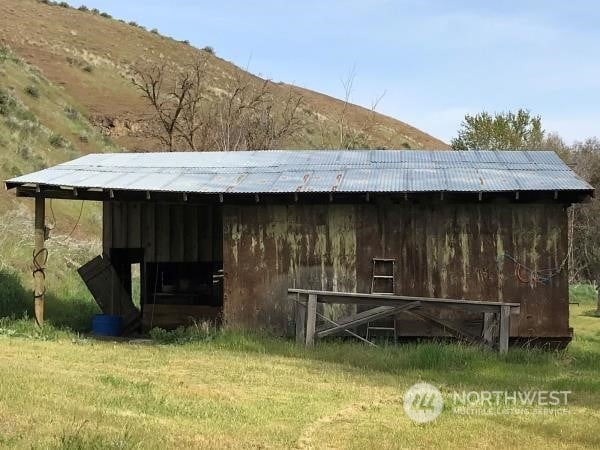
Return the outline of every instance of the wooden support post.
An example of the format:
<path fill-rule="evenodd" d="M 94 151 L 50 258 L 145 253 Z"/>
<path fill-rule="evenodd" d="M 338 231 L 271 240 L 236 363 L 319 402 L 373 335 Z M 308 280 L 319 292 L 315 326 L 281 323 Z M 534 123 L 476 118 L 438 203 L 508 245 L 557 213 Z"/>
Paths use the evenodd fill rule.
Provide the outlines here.
<path fill-rule="evenodd" d="M 497 313 L 484 312 L 483 327 L 483 331 L 482 336 L 485 343 L 493 349 L 497 334 Z"/>
<path fill-rule="evenodd" d="M 506 305 L 502 305 L 500 308 L 500 315 L 499 338 L 499 349 L 500 353 L 506 353 L 508 350 L 509 341 L 510 325 L 510 306 Z"/>
<path fill-rule="evenodd" d="M 306 346 L 310 346 L 314 345 L 316 325 L 317 307 L 317 296 L 314 294 L 309 294 L 308 299 L 306 315 Z"/>
<path fill-rule="evenodd" d="M 306 320 L 306 303 L 301 302 L 298 294 L 295 304 L 295 316 L 296 338 L 296 342 L 299 344 L 305 344 L 306 342 L 305 332 Z"/>
<path fill-rule="evenodd" d="M 44 319 L 45 276 L 43 272 L 46 260 L 46 252 L 44 244 L 45 240 L 45 197 L 35 197 L 34 239 L 33 278 L 34 276 L 34 307 L 36 322 L 42 328 Z"/>

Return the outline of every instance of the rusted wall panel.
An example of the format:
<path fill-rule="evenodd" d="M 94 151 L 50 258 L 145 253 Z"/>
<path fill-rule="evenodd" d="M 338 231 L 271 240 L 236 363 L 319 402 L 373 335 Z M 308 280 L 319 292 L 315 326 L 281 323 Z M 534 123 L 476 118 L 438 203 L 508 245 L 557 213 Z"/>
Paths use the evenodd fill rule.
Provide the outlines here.
<path fill-rule="evenodd" d="M 389 201 L 351 205 L 270 205 L 224 206 L 225 321 L 230 325 L 287 329 L 291 321 L 291 303 L 286 297 L 286 287 L 294 287 L 369 292 L 373 257 L 396 258 L 396 294 L 497 301 L 516 301 L 522 304 L 522 315 L 512 322 L 512 335 L 527 336 L 568 336 L 568 283 L 565 269 L 548 285 L 533 288 L 516 280 L 513 264 L 507 261 L 498 264 L 498 255 L 508 252 L 528 266 L 537 269 L 560 266 L 567 253 L 566 214 L 561 204 L 500 204 L 485 203 L 457 204 L 440 202 L 436 204 L 393 203 Z M 440 316 L 469 323 L 475 328 L 479 319 L 451 311 L 437 312 Z"/>
<path fill-rule="evenodd" d="M 229 326 L 257 326 L 279 330 L 288 329 L 290 325 L 291 305 L 286 298 L 286 289 L 291 286 L 300 286 L 308 288 L 347 291 L 356 291 L 356 241 L 354 207 L 349 205 L 251 205 L 247 206 L 225 206 L 223 216 L 225 287 L 224 316 Z"/>

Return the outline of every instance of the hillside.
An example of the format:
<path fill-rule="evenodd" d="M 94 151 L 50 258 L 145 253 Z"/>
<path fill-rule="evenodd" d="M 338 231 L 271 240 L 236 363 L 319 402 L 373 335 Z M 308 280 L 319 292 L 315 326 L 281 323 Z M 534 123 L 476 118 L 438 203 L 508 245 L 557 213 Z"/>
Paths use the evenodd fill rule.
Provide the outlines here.
<path fill-rule="evenodd" d="M 144 115 L 149 112 L 144 101 L 130 82 L 129 66 L 137 62 L 169 62 L 181 66 L 207 53 L 188 45 L 146 30 L 135 24 L 130 24 L 96 13 L 30 0 L 3 0 L 0 6 L 0 44 L 9 47 L 27 62 L 38 68 L 47 79 L 64 90 L 65 94 L 77 99 L 83 115 L 104 133 L 112 137 L 118 145 L 131 150 L 158 149 L 158 143 L 146 131 L 143 122 Z M 359 128 L 370 121 L 376 124 L 371 131 L 374 146 L 386 148 L 447 148 L 443 142 L 407 124 L 357 106 L 350 106 L 347 115 L 348 126 Z M 335 147 L 336 121 L 344 105 L 342 101 L 309 90 L 292 87 L 304 96 L 303 118 L 306 124 L 303 134 L 285 146 L 293 148 Z M 224 87 L 224 83 L 241 70 L 232 64 L 210 54 L 207 69 L 215 89 Z M 282 95 L 291 87 L 279 82 L 273 88 Z"/>
<path fill-rule="evenodd" d="M 151 111 L 131 82 L 130 66 L 141 61 L 149 63 L 166 61 L 180 67 L 201 55 L 207 59 L 207 71 L 214 90 L 218 91 L 234 76 L 246 73 L 234 65 L 202 50 L 131 24 L 107 17 L 99 12 L 85 11 L 34 0 L 1 0 L 0 5 L 0 176 L 2 180 L 50 166 L 92 152 L 131 150 L 160 150 L 160 144 L 148 131 L 147 114 Z M 52 270 L 48 279 L 48 291 L 53 297 L 49 307 L 60 308 L 61 302 L 86 300 L 91 309 L 96 308 L 74 270 L 98 253 L 102 210 L 98 204 L 55 200 L 47 203 L 47 223 L 54 228 L 47 244 L 52 262 Z M 19 296 L 22 288 L 5 281 L 15 280 L 28 290 L 30 286 L 31 253 L 33 241 L 32 201 L 16 198 L 13 192 L 0 191 L 0 298 L 8 309 L 4 310 L 0 300 L 0 315 L 17 312 L 8 307 L 11 297 Z M 303 96 L 302 119 L 304 126 L 299 135 L 284 144 L 289 148 L 336 148 L 338 118 L 345 104 L 341 101 L 312 91 L 276 82 L 272 88 L 282 97 L 291 89 Z M 384 148 L 447 148 L 446 144 L 404 123 L 351 104 L 344 115 L 348 127 L 359 129 L 370 122 L 371 146 Z M 79 309 L 84 317 L 81 322 L 87 324 L 89 310 Z M 28 310 L 32 304 L 27 300 L 24 305 Z"/>

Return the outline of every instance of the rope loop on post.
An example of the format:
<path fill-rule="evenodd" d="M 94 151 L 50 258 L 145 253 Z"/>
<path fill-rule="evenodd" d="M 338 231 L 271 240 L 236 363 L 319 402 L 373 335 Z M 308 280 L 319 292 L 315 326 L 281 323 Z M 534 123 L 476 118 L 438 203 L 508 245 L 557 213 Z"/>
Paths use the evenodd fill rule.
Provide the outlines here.
<path fill-rule="evenodd" d="M 45 280 L 45 266 L 48 260 L 48 251 L 45 247 L 37 251 L 33 250 L 33 266 L 32 277 L 39 273 L 41 274 L 43 279 Z M 34 299 L 42 298 L 46 292 L 46 288 L 44 284 L 44 291 L 38 294 L 34 291 Z M 42 256 L 42 261 L 38 260 Z"/>

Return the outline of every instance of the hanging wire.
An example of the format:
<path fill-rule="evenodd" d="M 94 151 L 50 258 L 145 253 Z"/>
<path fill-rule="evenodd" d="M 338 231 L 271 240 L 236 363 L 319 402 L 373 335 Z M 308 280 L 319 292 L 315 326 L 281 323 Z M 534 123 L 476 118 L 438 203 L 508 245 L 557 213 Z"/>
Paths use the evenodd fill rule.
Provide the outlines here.
<path fill-rule="evenodd" d="M 81 206 L 78 217 L 74 226 L 70 233 L 68 234 L 64 240 L 66 241 L 67 240 L 72 236 L 76 229 L 79 224 L 80 220 L 81 219 L 84 205 L 84 201 L 82 200 L 81 202 Z"/>
<path fill-rule="evenodd" d="M 49 226 L 47 227 L 49 231 L 53 230 L 56 226 L 56 220 L 52 202 L 52 197 L 49 201 L 49 207 L 51 212 L 52 222 L 51 226 Z"/>
<path fill-rule="evenodd" d="M 84 206 L 84 202 L 82 199 L 80 210 L 76 222 L 73 227 L 69 233 L 63 240 L 64 241 L 68 240 L 72 236 L 79 224 L 82 216 Z M 49 225 L 46 227 L 48 231 L 54 230 L 56 227 L 56 219 L 55 214 L 53 209 L 52 198 L 49 202 L 49 206 L 51 213 L 52 221 L 51 226 Z"/>
<path fill-rule="evenodd" d="M 566 256 L 558 267 L 536 270 L 529 267 L 519 261 L 514 257 L 507 253 L 499 255 L 497 261 L 499 271 L 505 258 L 515 264 L 515 276 L 521 283 L 529 284 L 531 288 L 533 288 L 539 285 L 549 285 L 552 279 L 562 272 L 568 259 L 569 255 Z"/>
<path fill-rule="evenodd" d="M 539 285 L 549 285 L 554 277 L 560 274 L 568 263 L 568 267 L 571 267 L 572 258 L 573 242 L 574 209 L 571 208 L 568 215 L 567 232 L 568 245 L 567 254 L 563 259 L 558 267 L 535 270 L 518 261 L 515 257 L 507 253 L 502 254 L 498 256 L 497 261 L 498 269 L 500 272 L 504 259 L 507 259 L 515 264 L 515 276 L 520 282 L 529 284 L 532 289 Z"/>

